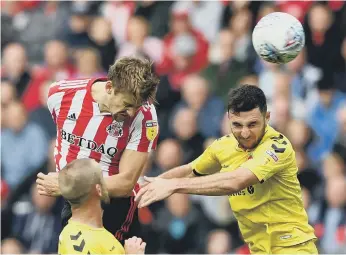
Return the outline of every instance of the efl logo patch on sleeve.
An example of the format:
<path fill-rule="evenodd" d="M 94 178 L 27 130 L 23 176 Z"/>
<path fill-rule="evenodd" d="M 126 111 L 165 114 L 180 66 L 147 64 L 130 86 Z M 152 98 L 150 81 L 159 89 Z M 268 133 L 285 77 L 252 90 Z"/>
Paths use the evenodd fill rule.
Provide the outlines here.
<path fill-rule="evenodd" d="M 146 121 L 145 125 L 146 127 L 146 136 L 149 141 L 153 141 L 156 137 L 158 134 L 158 125 L 157 121 L 151 120 L 150 121 Z"/>
<path fill-rule="evenodd" d="M 272 158 L 274 158 L 272 159 L 276 162 L 279 160 L 275 153 L 269 150 L 267 150 L 266 153 Z"/>

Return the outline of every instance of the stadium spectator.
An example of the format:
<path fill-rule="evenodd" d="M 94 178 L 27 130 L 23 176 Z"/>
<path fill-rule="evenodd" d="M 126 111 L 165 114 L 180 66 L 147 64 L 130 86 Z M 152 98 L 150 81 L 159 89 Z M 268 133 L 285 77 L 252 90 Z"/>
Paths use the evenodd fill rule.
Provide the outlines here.
<path fill-rule="evenodd" d="M 232 245 L 231 238 L 230 234 L 226 231 L 221 229 L 218 229 L 214 230 L 208 234 L 206 254 L 230 254 L 232 249 Z"/>
<path fill-rule="evenodd" d="M 51 140 L 56 137 L 56 127 L 54 123 L 50 113 L 47 106 L 47 102 L 49 87 L 52 83 L 51 81 L 46 81 L 48 82 L 43 83 L 40 89 L 39 93 L 40 93 L 39 97 L 40 101 L 40 106 L 31 112 L 30 111 L 29 120 L 39 125 L 44 132 L 45 132 L 47 140 Z"/>
<path fill-rule="evenodd" d="M 298 19 L 299 21 L 303 23 L 304 22 L 304 18 L 307 12 L 311 6 L 312 4 L 312 2 L 308 1 L 281 1 L 277 3 L 277 4 L 280 11 L 288 13 L 292 15 Z"/>
<path fill-rule="evenodd" d="M 211 46 L 210 51 L 209 59 L 211 63 L 201 72 L 202 76 L 208 80 L 211 86 L 212 92 L 216 95 L 222 97 L 223 101 L 226 102 L 229 89 L 236 86 L 239 79 L 249 73 L 248 66 L 245 64 L 240 62 L 234 58 L 235 50 L 235 35 L 227 29 L 220 31 L 217 42 Z"/>
<path fill-rule="evenodd" d="M 345 93 L 346 93 L 346 85 L 345 87 L 346 81 L 346 31 L 345 34 L 341 49 L 341 54 L 343 58 L 345 65 L 345 70 L 341 70 L 340 72 L 336 74 L 336 84 L 339 90 Z"/>
<path fill-rule="evenodd" d="M 337 144 L 338 143 L 344 147 L 346 150 L 346 105 L 342 107 L 337 114 L 339 115 L 337 116 L 340 127 L 340 130 L 339 135 L 337 140 Z"/>
<path fill-rule="evenodd" d="M 23 254 L 24 252 L 24 250 L 21 243 L 16 239 L 14 238 L 9 238 L 4 240 L 3 239 L 1 246 L 1 253 L 4 254 Z"/>
<path fill-rule="evenodd" d="M 97 12 L 99 3 L 90 1 L 74 1 L 70 3 L 70 8 L 71 14 L 66 25 L 64 29 L 64 33 L 62 33 L 61 38 L 63 40 L 72 48 L 82 47 L 86 47 L 90 45 L 90 39 L 88 35 L 88 29 L 90 25 L 92 18 Z"/>
<path fill-rule="evenodd" d="M 187 13 L 179 11 L 173 11 L 171 18 L 171 31 L 164 38 L 164 54 L 162 62 L 157 67 L 157 72 L 161 75 L 165 75 L 169 74 L 171 84 L 175 89 L 179 89 L 183 79 L 187 74 L 199 71 L 207 65 L 208 49 L 208 43 L 201 33 L 192 27 Z"/>
<path fill-rule="evenodd" d="M 221 25 L 221 15 L 223 7 L 221 1 L 177 1 L 172 5 L 173 12 L 183 12 L 187 14 L 192 26 L 202 33 L 205 38 L 211 43 L 214 42 L 217 37 L 218 31 Z"/>
<path fill-rule="evenodd" d="M 31 111 L 35 109 L 40 106 L 40 87 L 46 82 L 52 80 L 56 81 L 58 80 L 67 79 L 72 76 L 75 72 L 75 67 L 69 61 L 68 49 L 67 45 L 63 42 L 58 40 L 51 40 L 44 46 L 44 50 L 45 64 L 41 67 L 36 68 L 33 72 L 33 79 L 30 86 L 27 90 L 26 95 L 23 99 L 24 104 L 25 104 L 28 111 Z"/>
<path fill-rule="evenodd" d="M 133 14 L 135 9 L 135 2 L 129 1 L 106 1 L 101 8 L 102 15 L 111 22 L 112 30 L 113 37 L 118 45 L 122 45 L 123 43 L 127 41 L 127 30 L 128 22 L 130 18 Z"/>
<path fill-rule="evenodd" d="M 44 59 L 44 49 L 42 45 L 46 44 L 49 40 L 59 38 L 64 31 L 65 24 L 69 17 L 70 12 L 69 10 L 70 2 L 50 1 L 45 2 L 41 1 L 37 1 L 37 6 L 29 11 L 22 12 L 20 26 L 17 40 L 18 40 L 26 47 L 28 54 L 28 58 L 31 63 L 40 64 Z"/>
<path fill-rule="evenodd" d="M 157 215 L 156 221 L 154 221 L 154 229 L 158 232 L 159 253 L 179 254 L 184 253 L 199 253 L 203 251 L 204 243 L 203 237 L 206 233 L 207 229 L 205 225 L 200 224 L 204 219 L 203 213 L 194 206 L 189 199 L 188 195 L 182 194 L 174 194 L 166 200 L 166 207 L 159 211 Z"/>
<path fill-rule="evenodd" d="M 31 80 L 31 76 L 27 59 L 26 50 L 21 44 L 17 43 L 7 45 L 3 52 L 3 67 L 1 71 L 1 77 L 7 79 L 15 86 L 18 97 L 22 99 L 24 98 L 29 85 Z"/>
<path fill-rule="evenodd" d="M 118 49 L 116 46 L 116 43 L 112 36 L 111 26 L 110 22 L 106 19 L 102 17 L 94 18 L 90 25 L 89 32 L 88 30 L 88 35 L 91 41 L 91 46 L 96 49 L 97 49 L 100 55 L 101 59 L 101 64 L 103 71 L 106 71 L 114 62 Z"/>
<path fill-rule="evenodd" d="M 129 19 L 128 24 L 128 31 L 127 33 L 128 37 L 128 41 L 123 44 L 120 48 L 118 53 L 117 58 L 120 58 L 126 56 L 134 56 L 142 58 L 146 58 L 151 59 L 155 63 L 159 63 L 162 61 L 163 53 L 163 45 L 160 39 L 155 37 L 149 36 L 149 30 L 150 30 L 148 21 L 144 18 L 139 16 L 134 16 Z"/>
<path fill-rule="evenodd" d="M 341 192 L 346 190 L 346 178 L 333 178 L 327 181 L 326 192 L 326 197 L 328 206 L 325 210 L 320 212 L 321 217 L 324 228 L 323 234 L 321 238 L 321 245 L 322 251 L 328 253 L 332 253 L 336 252 L 339 248 L 341 243 L 345 241 L 345 236 L 338 237 L 339 231 L 345 228 L 346 212 L 345 208 L 346 202 L 346 192 Z"/>
<path fill-rule="evenodd" d="M 80 50 L 77 50 L 75 53 L 76 72 L 73 76 L 68 78 L 74 78 L 74 79 L 91 77 L 94 78 L 102 77 L 106 77 L 106 72 L 102 70 L 101 64 L 101 60 L 99 52 L 96 49 L 92 48 L 84 48 Z"/>
<path fill-rule="evenodd" d="M 292 78 L 291 83 L 291 92 L 293 100 L 299 100 L 304 106 L 306 112 L 310 112 L 312 107 L 315 105 L 318 100 L 317 82 L 322 78 L 322 71 L 308 63 L 306 59 L 306 48 L 304 48 L 298 56 L 294 60 L 290 62 L 286 65 L 288 73 Z"/>
<path fill-rule="evenodd" d="M 311 7 L 309 12 L 307 16 L 307 26 L 305 26 L 306 41 L 308 60 L 308 62 L 324 71 L 342 71 L 345 69 L 344 62 L 340 54 L 340 47 L 342 42 L 341 35 L 339 31 L 338 26 L 334 21 L 333 23 L 334 16 L 331 10 L 327 6 L 320 3 L 316 3 Z"/>
<path fill-rule="evenodd" d="M 174 135 L 179 139 L 183 148 L 184 153 L 183 162 L 191 162 L 188 160 L 194 159 L 199 156 L 198 152 L 202 152 L 203 148 L 204 137 L 198 132 L 197 119 L 196 113 L 192 109 L 186 108 L 182 108 L 176 112 L 176 113 L 172 118 L 171 123 L 172 121 L 172 127 Z"/>
<path fill-rule="evenodd" d="M 252 24 L 252 15 L 250 11 L 251 10 L 243 9 L 237 12 L 232 17 L 229 22 L 229 28 L 234 35 L 236 39 L 235 40 L 235 46 L 234 57 L 237 61 L 246 63 L 251 64 L 256 57 L 252 44 L 251 37 L 251 31 L 250 31 Z"/>
<path fill-rule="evenodd" d="M 58 213 L 54 212 L 54 206 L 57 198 L 39 195 L 35 183 L 31 189 L 31 197 L 32 205 L 27 201 L 20 201 L 15 204 L 13 212 L 14 214 L 12 230 L 12 235 L 22 242 L 24 248 L 26 253 L 52 253 L 55 251 L 58 244 L 58 237 L 61 230 L 60 218 Z"/>
<path fill-rule="evenodd" d="M 323 161 L 323 175 L 325 179 L 327 182 L 331 179 L 336 178 L 342 178 L 346 177 L 346 173 L 345 166 L 343 159 L 336 153 L 332 153 L 328 154 Z"/>
<path fill-rule="evenodd" d="M 326 74 L 318 83 L 319 93 L 319 102 L 313 109 L 308 118 L 307 122 L 316 134 L 318 136 L 322 138 L 317 140 L 316 142 L 309 147 L 308 154 L 311 160 L 317 163 L 321 160 L 325 153 L 330 152 L 336 140 L 339 130 L 339 125 L 337 121 L 337 112 L 346 102 L 346 96 L 340 92 L 334 89 L 334 84 L 332 78 L 330 74 Z M 313 123 L 320 123 L 320 125 L 316 125 Z"/>
<path fill-rule="evenodd" d="M 210 92 L 210 87 L 207 81 L 202 77 L 198 75 L 190 75 L 185 78 L 181 90 L 182 100 L 176 104 L 176 105 L 173 109 L 173 116 L 179 109 L 187 107 L 193 110 L 197 115 L 197 122 L 198 130 L 204 138 L 215 137 L 219 137 L 219 125 L 222 119 L 223 115 L 225 111 L 223 103 L 219 97 L 213 96 Z"/>
<path fill-rule="evenodd" d="M 138 2 L 137 7 L 135 11 L 135 16 L 141 16 L 145 18 L 149 23 L 150 31 L 150 35 L 156 37 L 162 38 L 167 34 L 169 30 L 168 21 L 167 17 L 169 16 L 172 3 L 172 1 L 166 1 L 146 0 L 142 0 Z"/>
<path fill-rule="evenodd" d="M 27 114 L 23 105 L 19 102 L 12 102 L 3 113 L 3 116 L 7 122 L 3 125 L 7 128 L 1 130 L 2 170 L 3 177 L 8 184 L 11 190 L 15 189 L 18 184 L 26 177 L 38 169 L 45 161 L 47 153 L 48 143 L 43 131 L 37 124 L 28 121 Z"/>
<path fill-rule="evenodd" d="M 163 141 L 162 141 L 159 146 L 156 154 L 156 161 L 155 159 L 156 164 L 159 169 L 160 173 L 162 173 L 179 165 L 182 163 L 183 155 L 183 151 L 178 141 L 173 139 L 167 139 Z M 151 173 L 152 175 L 154 171 L 152 169 Z M 156 176 L 158 175 L 153 175 Z"/>
<path fill-rule="evenodd" d="M 9 104 L 16 99 L 16 90 L 14 86 L 10 81 L 6 80 L 2 80 L 1 83 L 1 110 L 4 111 Z M 2 123 L 4 119 L 5 118 L 2 118 Z"/>

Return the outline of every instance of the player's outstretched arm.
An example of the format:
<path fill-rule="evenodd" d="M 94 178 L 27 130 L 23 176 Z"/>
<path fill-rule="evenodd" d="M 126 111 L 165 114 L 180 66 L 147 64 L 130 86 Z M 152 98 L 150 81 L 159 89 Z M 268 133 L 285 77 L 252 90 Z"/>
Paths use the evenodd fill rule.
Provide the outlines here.
<path fill-rule="evenodd" d="M 125 150 L 120 161 L 119 168 L 119 174 L 118 174 L 105 178 L 106 185 L 110 196 L 115 197 L 123 197 L 130 196 L 135 185 L 145 164 L 149 157 L 149 153 L 145 152 L 139 152 L 131 150 Z M 40 172 L 37 177 L 36 183 L 38 184 L 38 191 L 40 195 L 53 196 L 59 196 L 61 195 L 59 187 L 58 178 L 58 173 L 50 173 L 47 175 Z"/>
<path fill-rule="evenodd" d="M 183 179 L 179 179 L 174 186 L 174 193 L 182 193 L 202 195 L 218 196 L 221 195 L 229 195 L 239 191 L 251 185 L 253 185 L 259 182 L 258 178 L 249 169 L 243 168 L 239 168 L 234 171 L 230 172 L 217 173 L 212 175 L 207 176 L 203 176 L 199 178 L 189 179 L 185 178 Z"/>
<path fill-rule="evenodd" d="M 238 168 L 237 170 L 230 172 L 217 173 L 212 175 L 204 176 L 197 178 L 176 178 L 178 179 L 147 178 L 147 181 L 152 182 L 140 190 L 136 197 L 136 201 L 139 201 L 139 208 L 147 206 L 155 202 L 166 198 L 174 193 L 182 193 L 214 196 L 225 195 L 229 195 L 239 191 L 251 185 L 253 185 L 259 182 L 258 178 L 249 169 L 243 168 Z"/>
<path fill-rule="evenodd" d="M 193 170 L 191 164 L 184 164 L 186 165 L 179 166 L 172 169 L 158 176 L 159 178 L 168 179 L 177 178 L 192 177 L 196 177 L 196 175 L 194 175 Z"/>
<path fill-rule="evenodd" d="M 212 145 L 217 144 L 214 143 L 206 149 L 198 158 L 191 163 L 174 168 L 158 176 L 160 178 L 166 179 L 179 178 L 183 178 L 198 177 L 202 175 L 208 175 L 213 174 L 219 171 L 221 167 L 219 163 L 216 158 Z M 196 171 L 196 167 L 198 167 L 199 171 Z"/>
<path fill-rule="evenodd" d="M 121 157 L 119 165 L 119 174 L 118 174 L 105 178 L 106 185 L 110 196 L 115 197 L 125 197 L 131 195 L 132 191 L 138 180 L 142 170 L 145 164 L 149 157 L 149 152 L 140 152 L 126 149 Z"/>

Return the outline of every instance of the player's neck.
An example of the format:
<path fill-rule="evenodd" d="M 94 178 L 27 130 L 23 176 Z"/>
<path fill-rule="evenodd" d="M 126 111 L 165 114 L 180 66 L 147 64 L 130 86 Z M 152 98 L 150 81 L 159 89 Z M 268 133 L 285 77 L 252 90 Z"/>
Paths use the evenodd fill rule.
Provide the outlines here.
<path fill-rule="evenodd" d="M 99 107 L 101 112 L 107 112 L 108 107 L 106 101 L 107 103 L 108 98 L 107 95 L 105 88 L 106 84 L 106 82 L 101 82 L 101 81 L 93 84 L 91 88 L 91 94 L 94 101 L 98 103 Z"/>
<path fill-rule="evenodd" d="M 98 201 L 98 203 L 94 203 L 90 202 L 88 202 L 83 205 L 76 208 L 72 208 L 72 215 L 71 220 L 77 222 L 97 228 L 101 228 L 103 227 L 102 218 L 103 211 L 102 210 L 101 205 Z"/>

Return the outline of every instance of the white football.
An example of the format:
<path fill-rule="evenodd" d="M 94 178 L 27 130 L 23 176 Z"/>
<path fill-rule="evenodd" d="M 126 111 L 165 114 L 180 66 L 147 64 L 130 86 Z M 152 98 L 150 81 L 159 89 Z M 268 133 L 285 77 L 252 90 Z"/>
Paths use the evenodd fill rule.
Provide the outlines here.
<path fill-rule="evenodd" d="M 252 40 L 254 48 L 258 55 L 264 60 L 271 63 L 284 64 L 293 60 L 301 51 L 305 44 L 305 36 L 302 24 L 293 16 L 289 14 L 280 12 L 275 12 L 267 15 L 260 19 L 260 20 L 255 27 L 252 36 Z"/>

